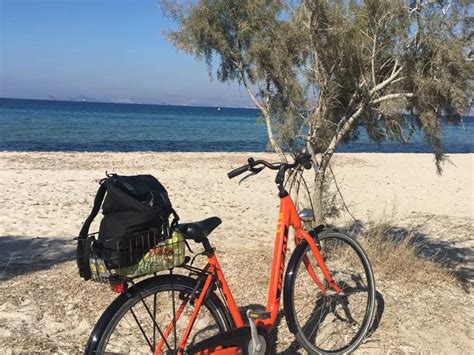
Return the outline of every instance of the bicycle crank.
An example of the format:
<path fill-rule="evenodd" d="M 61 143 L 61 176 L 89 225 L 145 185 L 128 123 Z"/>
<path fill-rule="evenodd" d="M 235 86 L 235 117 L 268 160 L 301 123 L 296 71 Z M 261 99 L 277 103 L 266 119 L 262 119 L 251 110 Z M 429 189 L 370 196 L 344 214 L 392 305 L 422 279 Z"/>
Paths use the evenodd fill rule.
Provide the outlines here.
<path fill-rule="evenodd" d="M 258 329 L 256 324 L 256 320 L 259 319 L 269 318 L 270 314 L 265 311 L 256 311 L 248 309 L 246 313 L 249 323 L 251 331 L 251 338 L 248 345 L 248 351 L 249 355 L 263 355 L 267 353 L 267 349 L 271 345 L 267 341 L 264 336 L 263 336 L 258 333 Z"/>

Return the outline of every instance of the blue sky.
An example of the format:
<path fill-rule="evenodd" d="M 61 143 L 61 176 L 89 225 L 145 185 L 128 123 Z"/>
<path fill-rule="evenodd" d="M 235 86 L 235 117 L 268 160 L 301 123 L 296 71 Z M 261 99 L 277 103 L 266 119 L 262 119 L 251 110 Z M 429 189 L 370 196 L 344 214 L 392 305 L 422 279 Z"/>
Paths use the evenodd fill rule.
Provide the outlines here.
<path fill-rule="evenodd" d="M 210 80 L 204 63 L 198 62 L 192 57 L 176 50 L 163 38 L 162 31 L 174 25 L 161 15 L 155 0 L 0 0 L 0 97 L 49 99 L 77 99 L 82 97 L 104 101 L 175 104 L 184 105 L 252 106 L 244 89 L 239 88 L 237 84 L 229 85 Z"/>

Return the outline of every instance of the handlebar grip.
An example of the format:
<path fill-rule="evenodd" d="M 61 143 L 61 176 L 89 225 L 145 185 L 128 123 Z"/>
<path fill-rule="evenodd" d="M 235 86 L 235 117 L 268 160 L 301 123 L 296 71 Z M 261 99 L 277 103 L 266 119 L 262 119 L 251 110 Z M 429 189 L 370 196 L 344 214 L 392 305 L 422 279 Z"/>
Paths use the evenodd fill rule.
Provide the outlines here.
<path fill-rule="evenodd" d="M 249 169 L 249 164 L 242 166 L 235 169 L 231 171 L 227 174 L 229 179 L 231 179 L 245 172 Z"/>

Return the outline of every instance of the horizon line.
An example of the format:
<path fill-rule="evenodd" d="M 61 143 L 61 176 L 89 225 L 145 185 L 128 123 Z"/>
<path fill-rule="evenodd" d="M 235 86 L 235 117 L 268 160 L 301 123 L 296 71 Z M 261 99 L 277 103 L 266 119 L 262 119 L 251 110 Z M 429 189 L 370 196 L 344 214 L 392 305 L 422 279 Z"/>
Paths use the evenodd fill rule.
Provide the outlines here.
<path fill-rule="evenodd" d="M 184 107 L 205 108 L 214 108 L 219 109 L 223 108 L 228 109 L 245 109 L 250 110 L 261 111 L 257 107 L 241 106 L 221 106 L 215 105 L 211 106 L 195 105 L 183 105 L 168 103 L 150 103 L 128 102 L 100 101 L 77 100 L 59 99 L 46 99 L 32 98 L 10 97 L 5 97 L 1 96 L 0 99 L 15 100 L 25 100 L 38 101 L 61 102 L 81 103 L 100 104 L 106 104 L 129 105 L 154 106 Z M 469 112 L 466 114 L 460 115 L 464 118 L 474 118 L 474 112 Z"/>
<path fill-rule="evenodd" d="M 215 105 L 211 106 L 195 105 L 183 105 L 168 103 L 150 103 L 128 102 L 100 101 L 79 100 L 61 99 L 49 99 L 33 98 L 11 97 L 5 97 L 1 96 L 0 99 L 15 100 L 25 100 L 38 101 L 61 102 L 86 103 L 97 104 L 106 104 L 129 105 L 156 106 L 161 106 L 184 107 L 207 108 L 216 108 L 239 109 L 244 109 L 260 111 L 257 107 L 242 106 L 223 106 Z"/>

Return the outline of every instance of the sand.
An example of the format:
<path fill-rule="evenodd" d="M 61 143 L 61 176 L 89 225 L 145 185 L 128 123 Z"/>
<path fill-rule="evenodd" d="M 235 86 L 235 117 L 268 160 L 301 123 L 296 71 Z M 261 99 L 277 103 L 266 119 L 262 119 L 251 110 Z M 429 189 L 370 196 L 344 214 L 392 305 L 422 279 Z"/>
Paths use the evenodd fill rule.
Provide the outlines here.
<path fill-rule="evenodd" d="M 77 352 L 82 349 L 95 321 L 115 295 L 102 286 L 81 280 L 77 274 L 74 261 L 74 238 L 90 211 L 98 183 L 106 171 L 122 174 L 151 173 L 166 186 L 174 206 L 183 221 L 193 221 L 216 215 L 223 219 L 223 224 L 212 234 L 211 239 L 218 251 L 239 305 L 265 303 L 266 287 L 257 291 L 256 287 L 268 282 L 264 272 L 255 279 L 256 270 L 267 269 L 261 265 L 270 264 L 278 203 L 273 172 L 266 171 L 240 184 L 225 175 L 229 170 L 245 163 L 248 156 L 276 159 L 273 154 L 228 153 L 27 153 L 1 152 L 0 159 L 0 347 L 4 352 L 33 351 Z M 378 283 L 378 290 L 383 295 L 385 307 L 379 327 L 360 350 L 375 353 L 385 351 L 451 353 L 469 352 L 474 346 L 473 297 L 469 292 L 473 274 L 474 168 L 474 154 L 452 154 L 441 176 L 437 175 L 432 154 L 340 154 L 335 157 L 333 167 L 338 185 L 353 216 L 364 222 L 389 219 L 394 227 L 407 229 L 414 228 L 425 238 L 433 254 L 441 257 L 460 276 L 452 282 L 415 289 L 384 280 Z M 286 347 L 292 340 L 282 320 L 276 341 L 278 352 L 295 353 Z M 342 215 L 329 222 L 342 227 L 353 223 L 352 217 L 344 210 Z M 242 277 L 248 286 L 241 286 Z"/>

